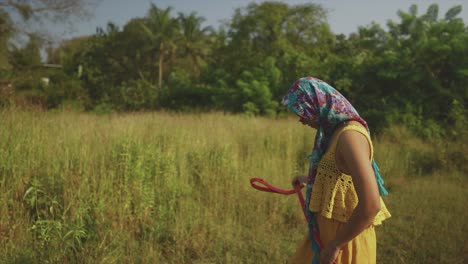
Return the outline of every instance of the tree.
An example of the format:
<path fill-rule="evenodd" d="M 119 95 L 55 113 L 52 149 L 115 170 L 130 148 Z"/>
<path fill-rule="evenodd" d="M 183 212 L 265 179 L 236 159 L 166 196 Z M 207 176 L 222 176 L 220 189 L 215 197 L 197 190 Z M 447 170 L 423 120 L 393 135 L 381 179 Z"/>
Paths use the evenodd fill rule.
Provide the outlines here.
<path fill-rule="evenodd" d="M 438 5 L 432 5 L 420 16 L 417 11 L 417 5 L 412 5 L 408 12 L 398 10 L 399 21 L 390 21 L 388 25 L 389 29 L 386 33 L 377 23 L 366 27 L 360 27 L 357 33 L 352 34 L 348 40 L 340 43 L 341 50 L 332 52 L 337 55 L 328 66 L 332 70 L 330 79 L 340 81 L 339 84 L 349 85 L 346 90 L 347 95 L 362 114 L 375 126 L 381 128 L 389 123 L 398 122 L 406 123 L 410 128 L 414 128 L 416 132 L 431 135 L 440 131 L 442 126 L 448 126 L 448 114 L 453 101 L 457 101 L 460 105 L 465 106 L 467 101 L 468 70 L 468 36 L 464 22 L 456 17 L 462 7 L 452 7 L 445 15 L 444 19 L 438 19 Z M 435 125 L 428 126 L 430 120 Z M 341 85 L 335 85 L 339 90 Z"/>
<path fill-rule="evenodd" d="M 273 82 L 269 88 L 273 98 L 278 101 L 284 94 L 284 87 L 287 87 L 300 76 L 312 74 L 317 76 L 321 75 L 322 68 L 321 64 L 329 54 L 330 47 L 334 39 L 326 20 L 326 12 L 320 5 L 308 4 L 293 6 L 279 2 L 264 2 L 260 4 L 253 3 L 242 9 L 237 9 L 231 22 L 226 39 L 226 44 L 218 49 L 214 55 L 217 64 L 213 68 L 217 69 L 224 68 L 230 78 L 225 81 L 228 86 L 235 87 L 245 70 L 252 72 L 252 68 L 262 68 L 261 64 L 271 57 L 275 58 L 273 66 L 282 70 L 278 82 Z"/>
<path fill-rule="evenodd" d="M 79 65 L 75 65 L 76 61 L 76 56 L 84 52 L 85 48 L 91 37 L 92 36 L 81 36 L 73 38 L 62 41 L 58 47 L 54 48 L 50 47 L 47 50 L 47 62 L 51 64 L 58 64 L 63 65 L 66 70 L 71 69 L 72 71 L 76 71 L 76 67 Z"/>
<path fill-rule="evenodd" d="M 147 41 L 148 39 L 146 32 L 142 27 L 142 24 L 147 20 L 144 18 L 134 18 L 127 23 L 124 27 L 121 35 L 122 47 L 125 55 L 123 57 L 125 67 L 127 67 L 127 79 L 136 79 L 151 80 L 155 75 L 153 74 L 154 70 L 154 55 L 152 52 L 154 51 L 154 47 L 152 43 Z"/>
<path fill-rule="evenodd" d="M 9 15 L 5 11 L 0 9 L 0 80 L 8 75 L 8 73 L 11 69 L 11 65 L 8 58 L 9 56 L 9 40 L 13 33 L 12 26 L 12 22 Z"/>
<path fill-rule="evenodd" d="M 191 59 L 192 67 L 194 74 L 197 75 L 200 73 L 200 63 L 205 60 L 208 54 L 210 42 L 209 34 L 213 32 L 212 27 L 206 27 L 202 28 L 201 25 L 205 19 L 201 17 L 196 16 L 196 13 L 192 13 L 188 16 L 180 12 L 178 19 L 179 19 L 181 28 L 181 32 L 180 43 L 181 53 Z"/>
<path fill-rule="evenodd" d="M 32 35 L 29 39 L 28 43 L 23 47 L 19 48 L 15 46 L 12 55 L 12 62 L 14 66 L 15 70 L 22 71 L 27 70 L 31 70 L 32 67 L 40 66 L 41 62 L 40 51 L 41 46 L 42 46 L 40 38 L 36 36 Z"/>
<path fill-rule="evenodd" d="M 153 53 L 158 54 L 158 87 L 162 89 L 163 79 L 163 67 L 165 56 L 168 54 L 175 54 L 176 44 L 175 46 L 179 25 L 177 20 L 171 17 L 170 13 L 173 8 L 169 7 L 164 10 L 158 8 L 155 4 L 151 4 L 150 9 L 146 17 L 145 23 L 141 24 L 153 48 L 152 49 Z"/>
<path fill-rule="evenodd" d="M 0 9 L 9 14 L 14 21 L 11 25 L 11 30 L 19 33 L 28 35 L 36 32 L 47 23 L 53 23 L 69 21 L 78 18 L 88 17 L 92 8 L 102 0 L 7 0 L 5 1 L 0 1 Z"/>
<path fill-rule="evenodd" d="M 110 21 L 105 29 L 98 28 L 97 34 L 90 38 L 82 55 L 75 57 L 75 65 L 81 64 L 83 68 L 83 74 L 82 78 L 85 87 L 88 91 L 90 97 L 95 104 L 104 103 L 109 103 L 113 101 L 113 97 L 118 96 L 116 90 L 119 85 L 127 79 L 126 69 L 122 53 L 125 52 L 125 48 L 122 48 L 122 38 L 120 29 Z"/>

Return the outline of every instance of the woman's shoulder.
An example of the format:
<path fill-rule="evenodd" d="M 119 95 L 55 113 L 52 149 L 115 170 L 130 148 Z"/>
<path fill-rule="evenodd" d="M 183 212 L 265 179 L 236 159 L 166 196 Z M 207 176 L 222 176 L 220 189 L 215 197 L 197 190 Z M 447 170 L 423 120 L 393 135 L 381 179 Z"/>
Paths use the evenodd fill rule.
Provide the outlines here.
<path fill-rule="evenodd" d="M 350 121 L 346 122 L 344 126 L 343 125 L 341 131 L 357 131 L 359 132 L 364 131 L 367 135 L 368 133 L 366 127 L 363 126 L 360 122 L 356 121 L 352 120 L 354 121 Z"/>
<path fill-rule="evenodd" d="M 337 142 L 344 139 L 347 140 L 353 140 L 364 139 L 370 143 L 371 142 L 370 137 L 370 136 L 367 129 L 360 123 L 356 121 L 350 121 L 343 125 L 337 132 Z"/>
<path fill-rule="evenodd" d="M 364 155 L 372 159 L 373 153 L 373 148 L 371 140 L 368 132 L 366 128 L 360 123 L 355 121 L 351 121 L 346 125 L 342 128 L 338 135 L 336 142 L 336 146 L 335 151 L 344 155 Z"/>
<path fill-rule="evenodd" d="M 342 140 L 343 136 L 346 135 L 346 138 L 351 137 L 350 135 L 354 135 L 354 137 L 358 137 L 361 133 L 365 138 L 370 139 L 369 135 L 366 128 L 360 123 L 356 121 L 347 121 L 339 126 L 334 132 L 331 138 L 332 138 L 332 144 L 330 145 L 335 145 L 339 142 L 338 141 Z"/>

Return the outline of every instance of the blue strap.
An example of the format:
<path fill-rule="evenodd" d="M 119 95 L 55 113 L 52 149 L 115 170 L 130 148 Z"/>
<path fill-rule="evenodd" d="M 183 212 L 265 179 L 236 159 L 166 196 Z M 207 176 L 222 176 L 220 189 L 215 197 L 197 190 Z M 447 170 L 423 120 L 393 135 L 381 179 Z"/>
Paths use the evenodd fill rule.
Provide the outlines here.
<path fill-rule="evenodd" d="M 309 238 L 312 241 L 311 246 L 312 249 L 314 253 L 313 259 L 312 260 L 312 264 L 319 264 L 319 256 L 320 248 L 319 246 L 313 237 L 312 233 L 309 228 L 309 234 L 308 232 Z"/>
<path fill-rule="evenodd" d="M 318 229 L 316 222 L 315 214 L 310 211 L 309 208 L 311 193 L 312 188 L 311 184 L 307 184 L 306 198 L 305 207 L 304 209 L 306 213 L 308 221 L 308 225 L 309 229 L 308 235 L 311 242 L 311 246 L 314 253 L 314 258 L 313 256 L 312 264 L 319 264 L 319 260 L 318 257 L 320 253 L 320 247 L 317 242 L 314 238 L 312 234 L 312 230 L 315 228 L 317 231 Z"/>

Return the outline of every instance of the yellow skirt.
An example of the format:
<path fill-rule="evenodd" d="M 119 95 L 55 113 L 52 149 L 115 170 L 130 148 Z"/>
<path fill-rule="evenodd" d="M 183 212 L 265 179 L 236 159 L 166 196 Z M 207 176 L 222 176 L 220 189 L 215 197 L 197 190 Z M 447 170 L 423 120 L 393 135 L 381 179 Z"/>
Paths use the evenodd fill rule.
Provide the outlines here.
<path fill-rule="evenodd" d="M 339 264 L 376 264 L 376 237 L 374 227 L 371 225 L 346 245 L 339 253 L 336 263 Z M 324 245 L 325 245 L 335 238 L 336 233 L 344 226 L 344 223 L 331 219 L 326 218 L 320 215 L 317 215 L 317 222 L 320 233 L 320 237 Z M 311 246 L 311 242 L 306 234 L 306 238 L 299 245 L 295 253 L 288 263 L 293 264 L 311 264 L 314 254 Z"/>

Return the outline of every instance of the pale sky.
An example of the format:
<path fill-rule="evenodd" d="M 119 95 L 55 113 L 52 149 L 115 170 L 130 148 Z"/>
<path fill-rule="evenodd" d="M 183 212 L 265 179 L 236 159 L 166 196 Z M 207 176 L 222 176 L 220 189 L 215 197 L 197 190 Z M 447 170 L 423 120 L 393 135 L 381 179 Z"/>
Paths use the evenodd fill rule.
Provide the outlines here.
<path fill-rule="evenodd" d="M 112 21 L 120 27 L 133 18 L 145 16 L 149 8 L 151 2 L 160 8 L 173 7 L 173 17 L 179 12 L 188 14 L 193 11 L 206 19 L 203 26 L 212 25 L 216 30 L 222 21 L 231 19 L 236 8 L 245 7 L 252 2 L 261 3 L 265 0 L 102 0 L 100 4 L 95 8 L 93 17 L 84 21 L 76 23 L 71 34 L 65 25 L 54 26 L 51 30 L 63 38 L 68 38 L 74 36 L 94 34 L 97 27 L 105 27 L 108 22 Z M 468 0 L 441 0 L 437 1 L 423 0 L 317 0 L 313 1 L 295 0 L 283 0 L 282 2 L 292 5 L 308 3 L 316 3 L 320 4 L 329 11 L 328 20 L 332 31 L 337 34 L 341 33 L 347 35 L 357 30 L 359 26 L 369 25 L 373 20 L 385 28 L 388 20 L 399 21 L 397 14 L 398 10 L 408 11 L 411 4 L 418 4 L 418 15 L 425 13 L 429 5 L 435 3 L 439 4 L 439 18 L 443 18 L 447 10 L 456 5 L 462 5 L 463 9 L 459 16 L 468 24 Z"/>

